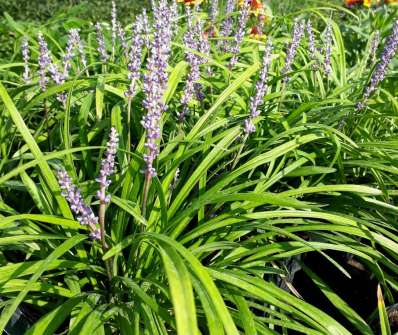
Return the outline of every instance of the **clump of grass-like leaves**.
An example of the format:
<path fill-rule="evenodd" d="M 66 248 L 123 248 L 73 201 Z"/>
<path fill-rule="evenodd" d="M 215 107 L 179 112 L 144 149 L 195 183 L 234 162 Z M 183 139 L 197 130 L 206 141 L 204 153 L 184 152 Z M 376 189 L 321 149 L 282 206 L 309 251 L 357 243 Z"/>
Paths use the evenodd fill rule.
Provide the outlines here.
<path fill-rule="evenodd" d="M 371 21 L 337 6 L 305 9 L 280 18 L 257 1 L 204 2 L 199 6 L 161 0 L 154 2 L 151 14 L 144 11 L 125 28 L 118 20 L 116 3 L 110 6 L 110 22 L 90 23 L 80 20 L 71 27 L 59 21 L 39 28 L 7 19 L 17 37 L 18 60 L 0 66 L 0 226 L 1 234 L 0 295 L 1 301 L 0 332 L 12 328 L 11 319 L 18 309 L 27 308 L 31 312 L 30 327 L 26 334 L 231 334 L 372 334 L 389 332 L 388 313 L 397 296 L 398 240 L 396 224 L 398 173 L 396 58 L 398 43 L 398 24 L 392 9 L 379 8 Z M 310 266 L 309 255 L 317 255 L 324 268 L 331 268 L 348 280 L 359 270 L 363 281 L 375 282 L 374 289 L 363 293 L 372 297 L 371 313 L 365 314 L 347 303 L 327 274 Z M 355 26 L 370 21 L 374 24 L 365 48 L 346 50 L 348 22 Z M 333 313 L 308 300 L 295 275 L 298 271 L 321 292 Z"/>

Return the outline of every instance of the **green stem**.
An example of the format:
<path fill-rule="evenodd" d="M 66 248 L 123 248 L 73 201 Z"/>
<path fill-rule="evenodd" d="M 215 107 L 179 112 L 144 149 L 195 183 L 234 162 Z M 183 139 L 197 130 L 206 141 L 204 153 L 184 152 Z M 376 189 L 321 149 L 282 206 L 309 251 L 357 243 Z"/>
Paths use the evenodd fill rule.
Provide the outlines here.
<path fill-rule="evenodd" d="M 127 146 L 126 148 L 128 152 L 130 151 L 131 147 L 131 102 L 132 98 L 130 97 L 128 98 L 127 115 L 127 125 L 128 129 L 127 140 Z M 129 154 L 128 155 L 129 157 Z"/>
<path fill-rule="evenodd" d="M 105 221 L 106 205 L 105 201 L 101 200 L 100 199 L 99 215 L 99 219 L 101 238 L 101 242 L 103 253 L 104 255 L 109 249 L 105 239 L 106 234 L 105 225 Z M 105 260 L 105 264 L 109 281 L 111 281 L 113 276 L 112 275 L 112 258 L 107 258 L 109 259 Z M 101 186 L 100 190 L 100 194 L 104 196 L 100 198 L 105 198 L 105 187 Z"/>
<path fill-rule="evenodd" d="M 145 178 L 143 194 L 142 209 L 142 214 L 145 219 L 146 217 L 146 212 L 148 196 L 150 185 L 152 179 L 151 175 L 147 172 L 145 174 Z M 141 231 L 143 231 L 143 225 L 141 225 Z"/>

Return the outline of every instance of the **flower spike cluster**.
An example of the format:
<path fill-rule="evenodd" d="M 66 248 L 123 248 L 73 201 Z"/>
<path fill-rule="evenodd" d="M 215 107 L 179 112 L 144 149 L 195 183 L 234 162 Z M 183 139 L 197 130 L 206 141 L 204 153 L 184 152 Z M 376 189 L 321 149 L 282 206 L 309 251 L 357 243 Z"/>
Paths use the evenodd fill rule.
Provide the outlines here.
<path fill-rule="evenodd" d="M 140 69 L 142 61 L 141 59 L 142 55 L 142 49 L 144 41 L 143 32 L 144 34 L 144 16 L 142 15 L 137 18 L 137 19 L 132 28 L 132 41 L 130 49 L 128 55 L 128 78 L 130 82 L 129 88 L 125 92 L 125 96 L 130 98 L 134 95 L 135 89 L 135 83 L 140 77 Z"/>
<path fill-rule="evenodd" d="M 76 50 L 80 60 L 84 68 L 87 67 L 87 62 L 84 50 L 84 46 L 80 38 L 79 29 L 73 28 L 68 31 L 69 35 L 65 54 L 63 58 L 64 69 L 63 73 L 65 78 L 67 78 L 69 74 L 71 67 L 71 61 L 76 55 Z"/>
<path fill-rule="evenodd" d="M 380 31 L 378 30 L 376 30 L 374 34 L 370 43 L 370 48 L 369 52 L 371 61 L 374 62 L 376 61 L 376 55 L 377 51 L 380 41 Z"/>
<path fill-rule="evenodd" d="M 48 67 L 52 64 L 52 61 L 49 52 L 47 43 L 44 38 L 42 34 L 43 33 L 38 33 L 39 51 L 39 57 L 38 61 L 39 69 L 39 85 L 43 92 L 44 90 L 45 92 L 48 83 L 47 72 Z"/>
<path fill-rule="evenodd" d="M 231 15 L 234 12 L 236 0 L 228 0 L 226 5 L 226 9 L 225 12 L 226 18 L 222 24 L 220 32 L 220 36 L 225 38 L 230 36 L 232 31 L 233 25 L 233 19 Z M 228 45 L 227 41 L 223 40 L 219 40 L 218 44 L 217 45 L 221 50 L 226 51 L 228 50 Z"/>
<path fill-rule="evenodd" d="M 333 41 L 332 28 L 330 24 L 331 23 L 329 23 L 326 28 L 325 35 L 325 43 L 324 50 L 325 48 L 324 65 L 324 70 L 327 76 L 331 73 L 331 61 L 332 47 Z"/>
<path fill-rule="evenodd" d="M 186 116 L 189 112 L 189 104 L 196 94 L 197 98 L 202 98 L 201 85 L 197 82 L 200 78 L 200 65 L 206 62 L 204 58 L 188 50 L 186 53 L 186 59 L 190 66 L 190 70 L 187 77 L 184 90 L 181 99 L 182 111 L 178 115 L 179 121 L 183 122 Z M 188 29 L 183 38 L 185 46 L 190 49 L 195 50 L 204 54 L 208 54 L 210 50 L 210 47 L 207 40 L 203 34 L 202 22 L 198 21 L 194 25 L 192 13 L 189 6 L 186 7 L 188 25 Z"/>
<path fill-rule="evenodd" d="M 388 37 L 384 48 L 381 55 L 378 63 L 371 77 L 369 85 L 366 87 L 364 95 L 363 100 L 357 104 L 357 109 L 359 110 L 363 109 L 366 105 L 367 101 L 373 92 L 376 90 L 379 83 L 383 81 L 386 75 L 388 67 L 391 61 L 397 52 L 398 48 L 398 19 L 396 19 L 393 25 L 392 31 Z"/>
<path fill-rule="evenodd" d="M 22 52 L 22 56 L 24 63 L 24 69 L 23 78 L 26 83 L 30 82 L 30 73 L 29 62 L 30 58 L 29 51 L 29 46 L 27 37 L 24 37 L 22 44 L 21 50 Z"/>
<path fill-rule="evenodd" d="M 310 57 L 311 62 L 312 61 L 314 61 L 314 63 L 312 67 L 313 70 L 316 70 L 318 67 L 316 53 L 315 38 L 313 29 L 312 24 L 310 20 L 308 20 L 306 26 L 306 28 L 308 36 L 308 45 Z"/>
<path fill-rule="evenodd" d="M 304 33 L 304 24 L 303 22 L 299 22 L 295 19 L 293 30 L 292 42 L 290 44 L 288 48 L 284 66 L 282 70 L 282 74 L 284 77 L 283 82 L 286 83 L 289 81 L 289 77 L 287 75 L 292 69 L 292 65 L 299 46 Z"/>
<path fill-rule="evenodd" d="M 115 157 L 117 152 L 119 139 L 117 132 L 115 128 L 111 128 L 109 139 L 107 143 L 107 147 L 105 157 L 101 162 L 101 166 L 99 176 L 96 180 L 99 183 L 100 187 L 99 191 L 97 193 L 97 197 L 101 203 L 109 203 L 110 199 L 110 195 L 107 195 L 106 192 L 107 187 L 112 183 L 109 178 L 115 171 Z"/>
<path fill-rule="evenodd" d="M 117 13 L 115 1 L 113 0 L 112 3 L 111 19 L 111 23 L 112 27 L 111 26 L 112 32 L 111 30 L 112 48 L 112 55 L 116 54 L 115 53 L 115 49 L 117 30 L 118 26 L 117 17 Z"/>
<path fill-rule="evenodd" d="M 106 49 L 105 40 L 103 32 L 102 25 L 101 24 L 97 22 L 95 26 L 96 30 L 96 37 L 98 45 L 98 49 L 97 49 L 101 59 L 101 61 L 106 62 L 108 61 L 109 57 L 109 56 Z"/>
<path fill-rule="evenodd" d="M 245 120 L 244 127 L 244 131 L 246 135 L 248 135 L 255 132 L 256 128 L 253 122 L 254 119 L 260 115 L 259 107 L 263 104 L 264 97 L 268 89 L 267 80 L 269 69 L 271 63 L 272 49 L 272 43 L 271 39 L 268 39 L 264 53 L 263 59 L 263 63 L 262 68 L 260 72 L 259 78 L 256 84 L 256 91 L 254 96 L 250 98 L 250 113 L 249 118 Z"/>
<path fill-rule="evenodd" d="M 64 170 L 58 170 L 57 172 L 58 182 L 62 191 L 61 195 L 67 200 L 73 213 L 75 214 L 78 221 L 83 225 L 88 225 L 90 229 L 90 236 L 92 239 L 99 240 L 101 239 L 101 231 L 98 226 L 99 219 L 94 213 L 91 207 L 85 203 L 80 191 L 73 183 L 67 172 Z M 106 190 L 109 186 L 111 184 L 110 177 L 115 171 L 115 158 L 117 151 L 119 139 L 115 128 L 111 128 L 109 139 L 106 150 L 105 157 L 102 161 L 99 176 L 96 180 L 99 184 L 99 191 L 97 192 L 97 196 L 101 204 L 108 204 L 111 196 L 106 194 Z"/>
<path fill-rule="evenodd" d="M 161 0 L 153 6 L 154 21 L 153 38 L 150 49 L 150 54 L 147 61 L 147 72 L 144 79 L 144 88 L 145 96 L 144 105 L 147 111 L 141 122 L 146 132 L 146 140 L 145 145 L 147 152 L 144 156 L 144 160 L 146 164 L 145 174 L 150 178 L 156 175 L 156 171 L 153 164 L 159 153 L 157 141 L 160 137 L 160 126 L 159 124 L 162 113 L 166 108 L 163 102 L 163 96 L 167 86 L 168 77 L 167 70 L 168 63 L 171 50 L 172 24 L 172 12 L 166 0 Z"/>
<path fill-rule="evenodd" d="M 240 10 L 240 15 L 238 20 L 238 24 L 237 31 L 234 38 L 233 46 L 232 46 L 230 51 L 231 51 L 233 55 L 230 61 L 229 68 L 232 69 L 236 64 L 238 60 L 238 52 L 239 54 L 241 44 L 243 40 L 247 21 L 249 17 L 250 11 L 250 0 L 245 0 Z"/>
<path fill-rule="evenodd" d="M 98 218 L 93 212 L 92 208 L 85 203 L 79 189 L 74 185 L 68 174 L 65 170 L 58 170 L 57 175 L 59 184 L 62 191 L 62 196 L 69 202 L 71 210 L 77 216 L 77 220 L 83 225 L 88 225 L 91 231 L 90 238 L 100 240 L 100 231 L 97 226 L 98 222 Z"/>

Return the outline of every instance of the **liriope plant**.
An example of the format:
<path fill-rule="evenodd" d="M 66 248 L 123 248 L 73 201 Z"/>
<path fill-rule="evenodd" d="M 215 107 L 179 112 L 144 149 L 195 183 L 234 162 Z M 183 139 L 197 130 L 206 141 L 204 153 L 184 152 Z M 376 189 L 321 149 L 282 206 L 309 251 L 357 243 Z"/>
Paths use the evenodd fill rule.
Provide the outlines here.
<path fill-rule="evenodd" d="M 387 70 L 384 48 L 388 48 L 388 62 L 396 51 L 396 21 L 386 21 L 374 59 L 374 71 L 364 63 L 374 42 L 370 40 L 358 63 L 351 66 L 347 60 L 343 34 L 335 18 L 340 10 L 356 20 L 360 19 L 338 7 L 309 9 L 263 22 L 265 10 L 255 1 L 197 5 L 156 0 L 151 13 L 144 12 L 125 28 L 118 23 L 116 2 L 112 4 L 111 21 L 86 24 L 66 32 L 43 27 L 27 29 L 10 19 L 20 37 L 21 62 L 5 64 L 7 78 L 0 84 L 1 112 L 0 212 L 1 248 L 0 294 L 2 307 L 0 330 L 12 332 L 14 313 L 27 309 L 31 315 L 28 334 L 285 334 L 377 334 L 378 323 L 348 305 L 330 286 L 324 273 L 312 270 L 306 258 L 313 254 L 349 278 L 352 259 L 381 286 L 379 290 L 365 293 L 379 298 L 380 326 L 387 330 L 385 306 L 393 303 L 397 287 L 398 238 L 396 224 L 397 149 L 395 119 L 383 110 L 394 105 L 395 88 L 378 75 Z M 298 267 L 335 307 L 335 316 L 306 301 L 293 277 Z M 249 35 L 252 25 L 263 27 L 262 40 Z M 383 116 L 384 126 L 374 120 L 377 115 Z"/>

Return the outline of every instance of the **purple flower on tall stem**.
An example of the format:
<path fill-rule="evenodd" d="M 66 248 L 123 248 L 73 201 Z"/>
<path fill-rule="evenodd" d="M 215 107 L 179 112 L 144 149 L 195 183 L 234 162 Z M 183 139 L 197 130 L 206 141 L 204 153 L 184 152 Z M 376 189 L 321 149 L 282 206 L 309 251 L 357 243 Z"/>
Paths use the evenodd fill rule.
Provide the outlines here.
<path fill-rule="evenodd" d="M 156 176 L 156 171 L 153 164 L 159 152 L 157 141 L 160 137 L 160 128 L 159 124 L 162 112 L 167 108 L 163 102 L 163 96 L 164 92 L 167 87 L 167 82 L 168 78 L 167 71 L 168 62 L 171 49 L 171 12 L 166 0 L 161 0 L 153 6 L 154 20 L 154 35 L 150 50 L 150 54 L 147 61 L 147 72 L 144 79 L 144 88 L 145 96 L 144 105 L 147 110 L 147 114 L 143 118 L 141 123 L 146 132 L 146 141 L 145 145 L 147 152 L 144 156 L 144 160 L 146 164 L 146 178 L 150 180 L 154 176 Z"/>
<path fill-rule="evenodd" d="M 109 203 L 110 199 L 110 195 L 106 195 L 106 190 L 109 186 L 111 184 L 110 177 L 115 171 L 115 157 L 117 152 L 119 139 L 117 132 L 115 128 L 111 128 L 109 137 L 109 141 L 107 142 L 107 146 L 105 154 L 105 158 L 101 162 L 101 166 L 99 176 L 96 180 L 99 183 L 100 187 L 99 191 L 97 193 L 97 198 L 99 199 L 101 204 L 105 204 Z"/>
<path fill-rule="evenodd" d="M 394 23 L 392 31 L 388 37 L 385 45 L 379 60 L 373 73 L 371 77 L 370 82 L 366 88 L 364 94 L 362 101 L 358 103 L 357 108 L 359 110 L 363 109 L 366 105 L 367 101 L 373 92 L 376 91 L 377 87 L 384 79 L 387 73 L 388 67 L 391 61 L 397 52 L 398 48 L 398 18 Z"/>
<path fill-rule="evenodd" d="M 202 85 L 198 82 L 200 78 L 200 66 L 206 62 L 207 59 L 193 52 L 196 51 L 206 55 L 210 55 L 210 45 L 203 32 L 203 21 L 197 20 L 194 24 L 193 15 L 189 7 L 186 7 L 188 26 L 188 28 L 183 38 L 184 44 L 187 49 L 191 49 L 194 51 L 188 50 L 186 50 L 186 60 L 190 66 L 190 70 L 187 77 L 183 94 L 181 99 L 182 111 L 178 113 L 179 121 L 183 122 L 186 116 L 189 112 L 189 104 L 195 96 L 200 101 L 204 100 L 204 95 L 202 91 Z"/>
<path fill-rule="evenodd" d="M 72 29 L 69 31 L 69 35 L 67 44 L 64 56 L 63 57 L 63 61 L 64 67 L 63 72 L 66 77 L 68 75 L 71 68 L 71 60 L 73 59 L 74 55 L 74 49 L 75 43 L 74 39 L 75 35 L 75 31 L 78 29 Z"/>
<path fill-rule="evenodd" d="M 46 73 L 47 73 L 47 69 L 52 63 L 52 61 L 49 52 L 47 43 L 44 38 L 41 32 L 38 34 L 39 48 L 39 57 L 38 61 L 39 69 L 39 84 L 43 92 L 44 91 L 45 91 L 47 86 L 48 80 Z"/>
<path fill-rule="evenodd" d="M 120 23 L 118 23 L 117 26 L 118 37 L 119 37 L 121 45 L 125 59 L 127 60 L 128 56 L 129 49 L 124 28 L 122 27 Z"/>
<path fill-rule="evenodd" d="M 103 32 L 102 25 L 101 24 L 97 22 L 95 26 L 96 30 L 96 37 L 98 45 L 98 51 L 101 59 L 104 63 L 108 61 L 109 57 L 109 56 L 106 49 L 105 40 Z"/>
<path fill-rule="evenodd" d="M 374 62 L 376 61 L 376 55 L 377 51 L 380 41 L 380 31 L 376 30 L 373 35 L 370 44 L 370 48 L 369 52 L 371 61 Z"/>
<path fill-rule="evenodd" d="M 287 75 L 292 69 L 292 65 L 299 46 L 304 33 L 304 23 L 299 21 L 295 20 L 293 29 L 293 33 L 292 40 L 288 48 L 286 55 L 285 64 L 281 72 L 283 77 L 283 82 L 286 83 L 289 81 L 289 77 Z"/>
<path fill-rule="evenodd" d="M 145 179 L 142 204 L 142 213 L 145 218 L 148 193 L 150 184 L 152 179 L 156 174 L 154 163 L 159 153 L 158 143 L 157 142 L 160 137 L 160 121 L 162 113 L 167 109 L 163 101 L 163 96 L 167 87 L 168 75 L 167 70 L 169 58 L 171 50 L 172 24 L 172 13 L 170 8 L 167 3 L 167 0 L 161 0 L 153 5 L 154 24 L 153 35 L 153 40 L 151 44 L 147 61 L 147 72 L 144 78 L 144 88 L 145 98 L 144 103 L 147 113 L 142 119 L 141 123 L 145 130 L 146 138 L 145 146 L 146 152 L 143 157 L 145 162 Z"/>
<path fill-rule="evenodd" d="M 142 53 L 142 49 L 144 41 L 143 38 L 143 29 L 142 16 L 139 16 L 136 21 L 133 25 L 132 30 L 132 41 L 130 49 L 128 55 L 128 79 L 130 80 L 130 84 L 128 89 L 125 93 L 126 97 L 130 98 L 134 95 L 135 87 L 135 83 L 140 77 L 140 70 L 142 59 L 141 61 Z"/>
<path fill-rule="evenodd" d="M 100 231 L 98 227 L 98 218 L 93 212 L 90 206 L 86 205 L 84 201 L 80 191 L 73 183 L 68 174 L 65 170 L 58 170 L 57 173 L 58 181 L 62 192 L 61 194 L 68 202 L 72 211 L 76 216 L 77 220 L 83 225 L 88 225 L 91 231 L 90 238 L 100 240 Z"/>
<path fill-rule="evenodd" d="M 331 59 L 332 51 L 333 39 L 332 28 L 330 23 L 328 23 L 328 24 L 325 31 L 325 41 L 324 50 L 325 54 L 324 57 L 324 71 L 328 76 L 331 72 Z"/>
<path fill-rule="evenodd" d="M 147 14 L 146 9 L 143 9 L 141 16 L 142 28 L 143 33 L 144 37 L 145 45 L 147 45 L 149 47 L 151 42 L 150 39 L 151 31 L 151 27 L 149 23 L 148 15 Z"/>
<path fill-rule="evenodd" d="M 29 51 L 29 46 L 27 37 L 24 37 L 23 39 L 21 48 L 22 56 L 24 63 L 24 69 L 23 78 L 25 82 L 29 83 L 30 81 L 30 73 L 29 62 L 30 58 Z"/>
<path fill-rule="evenodd" d="M 314 70 L 318 68 L 316 52 L 317 52 L 315 44 L 315 38 L 313 28 L 310 20 L 308 20 L 306 26 L 306 28 L 308 36 L 308 46 L 310 58 L 310 60 L 314 62 L 313 66 L 312 64 L 312 69 Z"/>
<path fill-rule="evenodd" d="M 234 12 L 236 0 L 228 0 L 226 6 L 225 14 L 226 18 L 223 22 L 221 28 L 220 32 L 220 36 L 226 38 L 230 36 L 232 31 L 233 21 L 232 13 Z M 217 45 L 221 50 L 226 51 L 228 50 L 228 42 L 224 40 L 219 40 L 217 44 Z"/>
<path fill-rule="evenodd" d="M 216 21 L 218 15 L 218 11 L 219 1 L 217 0 L 212 0 L 210 4 L 210 12 L 209 17 L 212 23 L 214 24 Z"/>
<path fill-rule="evenodd" d="M 115 50 L 117 31 L 118 26 L 117 17 L 117 11 L 115 1 L 112 1 L 111 21 L 111 25 L 112 25 L 111 29 L 112 29 L 111 33 L 112 45 L 112 56 L 113 58 L 115 54 Z"/>
<path fill-rule="evenodd" d="M 243 40 L 246 27 L 246 24 L 249 17 L 250 7 L 250 0 L 244 0 L 243 4 L 240 10 L 240 15 L 239 15 L 237 31 L 234 38 L 233 45 L 230 51 L 231 51 L 233 55 L 231 59 L 229 64 L 229 68 L 232 69 L 236 64 L 238 60 L 238 55 L 240 51 L 241 44 Z"/>
<path fill-rule="evenodd" d="M 253 122 L 254 119 L 260 115 L 259 107 L 263 104 L 264 97 L 268 89 L 267 80 L 269 69 L 271 63 L 272 49 L 272 40 L 268 39 L 264 53 L 263 58 L 263 62 L 259 77 L 256 83 L 255 95 L 250 98 L 250 104 L 249 109 L 250 113 L 249 118 L 245 120 L 245 124 L 244 131 L 247 136 L 252 133 L 255 132 L 256 128 Z"/>
<path fill-rule="evenodd" d="M 190 70 L 187 77 L 184 90 L 181 99 L 182 111 L 178 113 L 179 121 L 182 122 L 184 121 L 185 117 L 189 112 L 189 104 L 193 98 L 195 93 L 195 83 L 200 79 L 200 75 L 199 66 L 201 63 L 201 57 L 189 50 L 186 50 L 186 60 L 190 66 Z M 189 6 L 187 6 L 186 9 L 187 16 L 188 28 L 183 38 L 184 44 L 186 48 L 191 49 L 196 51 L 200 48 L 199 44 L 202 43 L 198 35 L 199 27 L 198 29 L 199 22 L 194 25 L 193 22 L 193 16 Z"/>

